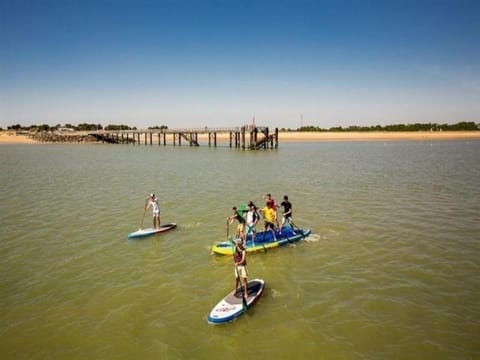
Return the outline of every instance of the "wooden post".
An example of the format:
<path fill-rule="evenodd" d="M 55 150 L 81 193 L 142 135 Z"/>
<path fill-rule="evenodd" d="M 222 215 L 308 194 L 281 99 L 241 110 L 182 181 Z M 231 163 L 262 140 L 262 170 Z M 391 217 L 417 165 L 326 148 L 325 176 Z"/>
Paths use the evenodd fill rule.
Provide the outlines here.
<path fill-rule="evenodd" d="M 241 129 L 241 143 L 242 143 L 241 145 L 243 150 L 245 150 L 245 141 L 246 135 L 245 137 L 246 128 L 244 125 Z"/>

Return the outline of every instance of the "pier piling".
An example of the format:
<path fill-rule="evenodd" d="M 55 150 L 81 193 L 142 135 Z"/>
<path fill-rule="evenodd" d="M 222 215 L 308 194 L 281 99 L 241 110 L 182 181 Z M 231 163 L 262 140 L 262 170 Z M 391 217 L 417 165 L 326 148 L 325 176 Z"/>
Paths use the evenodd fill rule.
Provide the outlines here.
<path fill-rule="evenodd" d="M 268 127 L 244 126 L 232 128 L 210 128 L 206 127 L 201 129 L 158 129 L 136 130 L 97 130 L 93 132 L 81 131 L 66 134 L 56 133 L 40 133 L 35 135 L 35 138 L 44 142 L 96 142 L 116 144 L 130 144 L 139 145 L 143 142 L 146 145 L 154 145 L 154 136 L 156 133 L 157 145 L 167 146 L 170 138 L 173 146 L 182 146 L 182 138 L 188 142 L 189 146 L 201 146 L 199 139 L 199 134 L 206 134 L 207 142 L 209 147 L 216 147 L 219 145 L 218 134 L 228 134 L 227 143 L 230 148 L 240 149 L 245 150 L 274 149 L 278 148 L 278 127 L 271 134 Z"/>

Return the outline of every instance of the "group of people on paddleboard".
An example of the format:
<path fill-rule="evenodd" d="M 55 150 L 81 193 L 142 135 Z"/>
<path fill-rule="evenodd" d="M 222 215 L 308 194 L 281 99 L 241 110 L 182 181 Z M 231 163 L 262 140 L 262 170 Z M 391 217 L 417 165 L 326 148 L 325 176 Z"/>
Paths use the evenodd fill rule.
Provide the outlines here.
<path fill-rule="evenodd" d="M 273 240 L 276 241 L 275 230 L 279 230 L 280 235 L 286 223 L 292 226 L 292 205 L 289 200 L 287 195 L 284 195 L 283 200 L 280 205 L 283 207 L 282 222 L 279 224 L 277 212 L 278 206 L 270 193 L 264 197 L 266 202 L 264 207 L 260 209 L 251 201 L 248 202 L 247 208 L 237 208 L 235 205 L 232 209 L 232 213 L 227 219 L 227 226 L 231 225 L 235 220 L 238 224 L 236 230 L 235 237 L 241 239 L 244 245 L 246 242 L 246 237 L 250 234 L 252 238 L 252 243 L 255 243 L 256 230 L 256 226 L 262 214 L 264 221 L 264 231 L 272 231 Z"/>
<path fill-rule="evenodd" d="M 228 228 L 233 222 L 238 221 L 235 236 L 235 248 L 233 256 L 235 267 L 235 291 L 241 283 L 243 291 L 243 303 L 245 307 L 248 296 L 248 278 L 246 252 L 245 245 L 247 235 L 251 234 L 253 245 L 255 241 L 256 231 L 256 225 L 260 219 L 260 215 L 263 215 L 264 221 L 264 231 L 271 231 L 273 236 L 274 241 L 276 241 L 275 230 L 278 229 L 280 234 L 287 221 L 291 227 L 294 235 L 292 220 L 292 205 L 289 200 L 287 195 L 284 195 L 282 203 L 280 204 L 283 208 L 282 221 L 279 226 L 277 211 L 277 205 L 269 192 L 264 198 L 266 204 L 262 209 L 258 209 L 252 201 L 249 201 L 247 209 L 238 209 L 235 205 L 232 209 L 232 213 L 227 219 L 227 234 Z"/>
<path fill-rule="evenodd" d="M 236 221 L 237 225 L 235 236 L 235 250 L 233 256 L 235 267 L 235 292 L 241 283 L 243 295 L 243 303 L 246 307 L 246 303 L 248 296 L 248 278 L 246 252 L 245 246 L 247 236 L 251 235 L 253 245 L 255 243 L 256 231 L 256 227 L 262 215 L 264 219 L 264 232 L 272 231 L 273 241 L 276 241 L 275 231 L 277 230 L 281 234 L 283 227 L 288 223 L 292 229 L 294 235 L 292 216 L 292 205 L 289 200 L 287 195 L 283 195 L 283 200 L 280 205 L 283 208 L 281 224 L 279 224 L 278 217 L 278 207 L 270 192 L 264 196 L 265 205 L 262 209 L 258 209 L 256 205 L 250 200 L 246 208 L 242 207 L 240 209 L 235 206 L 232 209 L 232 213 L 227 219 L 227 237 L 229 226 Z M 153 229 L 160 228 L 160 208 L 158 198 L 154 193 L 150 194 L 145 203 L 141 227 L 143 224 L 143 219 L 147 210 L 152 207 Z"/>

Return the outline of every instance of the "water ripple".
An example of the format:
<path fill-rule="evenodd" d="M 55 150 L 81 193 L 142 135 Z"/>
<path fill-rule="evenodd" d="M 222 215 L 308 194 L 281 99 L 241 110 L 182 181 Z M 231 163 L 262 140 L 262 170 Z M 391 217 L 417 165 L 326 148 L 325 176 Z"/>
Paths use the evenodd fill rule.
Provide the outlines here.
<path fill-rule="evenodd" d="M 269 357 L 292 358 L 407 358 L 476 358 L 480 352 L 476 338 L 480 330 L 480 267 L 478 261 L 480 253 L 480 192 L 478 188 L 480 142 L 428 143 L 391 143 L 288 144 L 273 152 L 243 152 L 227 149 L 209 149 L 136 146 L 14 146 L 2 148 L 0 208 L 3 233 L 0 245 L 0 292 L 0 340 L 5 358 L 216 358 L 220 352 L 225 359 Z M 267 285 L 263 298 L 240 319 L 222 327 L 208 326 L 205 319 L 212 306 L 234 287 L 232 258 L 211 255 L 212 243 L 226 238 L 225 220 L 232 206 L 252 200 L 261 206 L 265 192 L 272 192 L 278 200 L 287 193 L 294 204 L 295 223 L 312 229 L 314 234 L 296 245 L 248 256 L 249 277 L 263 277 Z M 141 240 L 127 240 L 126 235 L 140 226 L 145 196 L 151 192 L 159 193 L 163 222 L 178 222 L 178 228 L 165 234 Z M 244 343 L 258 343 L 258 334 L 274 334 L 260 347 L 244 347 Z M 152 214 L 146 214 L 144 223 L 150 225 Z"/>

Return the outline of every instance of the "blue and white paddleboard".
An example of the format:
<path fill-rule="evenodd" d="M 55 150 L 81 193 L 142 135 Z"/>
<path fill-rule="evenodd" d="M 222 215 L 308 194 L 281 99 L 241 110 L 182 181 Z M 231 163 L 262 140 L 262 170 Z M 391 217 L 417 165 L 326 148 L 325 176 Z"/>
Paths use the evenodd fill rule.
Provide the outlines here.
<path fill-rule="evenodd" d="M 163 225 L 162 224 L 159 228 L 153 229 L 155 228 L 140 229 L 137 231 L 128 234 L 128 238 L 138 238 L 145 237 L 149 236 L 168 231 L 175 228 L 176 227 L 176 223 L 171 223 Z"/>
<path fill-rule="evenodd" d="M 243 293 L 240 287 L 236 291 L 232 291 L 221 300 L 211 311 L 208 317 L 208 323 L 213 324 L 222 324 L 233 320 L 245 312 L 242 302 Z M 247 310 L 254 305 L 263 292 L 265 285 L 264 280 L 260 279 L 253 279 L 248 282 L 248 295 L 246 303 L 247 307 Z"/>

